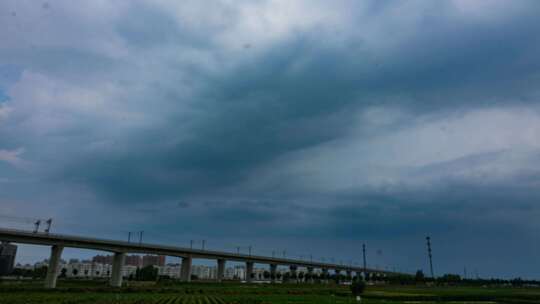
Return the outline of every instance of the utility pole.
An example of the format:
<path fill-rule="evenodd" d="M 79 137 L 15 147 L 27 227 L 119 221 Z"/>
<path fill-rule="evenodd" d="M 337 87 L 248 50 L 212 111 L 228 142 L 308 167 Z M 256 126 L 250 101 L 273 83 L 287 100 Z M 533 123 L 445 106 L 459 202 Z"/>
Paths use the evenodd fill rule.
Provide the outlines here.
<path fill-rule="evenodd" d="M 145 231 L 140 231 L 139 236 L 139 245 L 143 244 L 142 243 L 143 233 Z"/>
<path fill-rule="evenodd" d="M 46 222 L 47 225 L 45 230 L 43 231 L 47 234 L 49 233 L 51 226 L 52 222 L 52 218 L 49 218 Z"/>
<path fill-rule="evenodd" d="M 130 243 L 131 237 L 131 232 L 128 232 L 128 243 Z"/>
<path fill-rule="evenodd" d="M 202 250 L 204 251 L 205 250 L 205 246 L 206 240 L 202 240 Z"/>
<path fill-rule="evenodd" d="M 38 232 L 41 221 L 39 220 L 38 220 L 34 223 L 35 227 L 35 228 L 33 232 L 36 233 Z"/>
<path fill-rule="evenodd" d="M 237 248 L 237 254 L 240 254 L 240 247 L 239 246 L 235 248 Z"/>
<path fill-rule="evenodd" d="M 193 249 L 193 242 L 195 241 L 191 240 L 190 241 L 190 249 Z"/>
<path fill-rule="evenodd" d="M 431 244 L 431 240 L 429 236 L 426 237 L 427 245 L 428 255 L 429 259 L 430 269 L 431 276 L 434 280 L 434 274 L 432 260 L 432 253 Z"/>
<path fill-rule="evenodd" d="M 286 252 L 287 251 L 283 250 L 283 258 L 287 257 L 286 256 Z"/>
<path fill-rule="evenodd" d="M 367 268 L 366 257 L 366 247 L 365 242 L 362 246 L 363 250 L 363 264 L 364 272 L 365 272 Z"/>
<path fill-rule="evenodd" d="M 251 255 L 252 248 L 251 244 L 248 248 L 249 254 L 250 257 Z"/>

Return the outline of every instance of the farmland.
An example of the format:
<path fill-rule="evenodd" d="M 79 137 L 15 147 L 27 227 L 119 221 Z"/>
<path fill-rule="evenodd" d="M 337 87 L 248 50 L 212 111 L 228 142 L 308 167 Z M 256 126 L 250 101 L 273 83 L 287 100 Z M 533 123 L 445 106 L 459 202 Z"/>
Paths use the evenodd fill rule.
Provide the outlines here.
<path fill-rule="evenodd" d="M 194 303 L 198 304 L 253 303 L 261 304 L 312 303 L 344 304 L 357 302 L 352 296 L 347 286 L 329 285 L 287 284 L 250 284 L 228 283 L 221 284 L 205 283 L 182 284 L 178 283 L 159 284 L 151 283 L 117 289 L 107 287 L 105 282 L 80 281 L 76 282 L 65 281 L 60 283 L 57 290 L 50 291 L 42 289 L 39 282 L 17 282 L 1 283 L 0 288 L 0 303 L 18 304 L 47 303 L 66 303 L 167 304 L 183 304 Z M 404 303 L 424 304 L 437 302 L 457 304 L 462 303 L 508 303 L 531 304 L 540 303 L 540 288 L 485 287 L 452 287 L 400 286 L 368 286 L 361 303 Z"/>

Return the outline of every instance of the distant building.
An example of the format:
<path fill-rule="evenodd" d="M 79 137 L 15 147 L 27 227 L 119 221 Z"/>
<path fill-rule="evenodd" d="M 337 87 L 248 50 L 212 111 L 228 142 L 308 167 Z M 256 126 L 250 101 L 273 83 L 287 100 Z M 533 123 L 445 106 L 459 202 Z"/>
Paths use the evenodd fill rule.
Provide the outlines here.
<path fill-rule="evenodd" d="M 108 264 L 92 263 L 75 263 L 71 264 L 63 265 L 60 267 L 66 268 L 66 277 L 89 278 L 107 278 L 111 277 L 112 271 L 112 265 Z M 122 276 L 126 278 L 132 275 L 134 276 L 138 267 L 125 264 L 122 268 Z"/>
<path fill-rule="evenodd" d="M 85 278 L 94 277 L 92 278 L 101 277 L 110 277 L 112 271 L 112 267 L 110 264 L 92 263 L 74 263 L 61 266 L 66 269 L 66 276 L 71 277 L 87 277 Z"/>
<path fill-rule="evenodd" d="M 192 275 L 196 276 L 198 280 L 199 279 L 202 280 L 215 279 L 217 276 L 217 271 L 215 266 L 197 265 L 193 265 L 192 268 Z"/>
<path fill-rule="evenodd" d="M 228 280 L 237 279 L 235 276 L 235 272 L 234 268 L 230 267 L 227 267 L 225 270 L 224 275 L 225 279 L 230 279 Z"/>
<path fill-rule="evenodd" d="M 150 265 L 155 266 L 164 266 L 165 264 L 165 256 L 159 255 L 144 255 L 142 259 L 142 266 L 145 267 Z"/>
<path fill-rule="evenodd" d="M 14 268 L 25 270 L 33 270 L 35 269 L 33 265 L 29 264 L 25 264 L 23 265 L 19 263 L 17 263 Z"/>
<path fill-rule="evenodd" d="M 165 263 L 165 256 L 149 255 L 142 257 L 138 255 L 128 255 L 125 257 L 125 261 L 124 265 L 126 265 L 138 267 L 142 267 L 150 265 L 159 266 L 163 266 Z M 112 265 L 113 263 L 113 255 L 97 255 L 92 258 L 92 263 Z M 83 263 L 87 263 L 87 261 L 83 261 Z"/>
<path fill-rule="evenodd" d="M 92 258 L 92 263 L 105 264 L 107 264 L 111 265 L 113 261 L 113 256 L 111 255 L 104 255 L 106 256 L 101 255 L 97 255 Z"/>
<path fill-rule="evenodd" d="M 182 267 L 178 264 L 168 264 L 170 265 L 162 266 L 158 267 L 158 274 L 161 276 L 167 276 L 171 278 L 176 278 L 174 279 L 180 278 L 181 268 Z"/>
<path fill-rule="evenodd" d="M 122 268 L 122 275 L 124 278 L 128 278 L 131 276 L 133 276 L 133 278 L 136 274 L 136 272 L 139 267 L 131 265 L 124 265 Z"/>
<path fill-rule="evenodd" d="M 17 247 L 18 246 L 7 243 L 1 243 L 0 246 L 0 276 L 5 275 L 10 275 L 14 268 L 17 249 Z"/>
<path fill-rule="evenodd" d="M 140 267 L 141 267 L 143 263 L 142 260 L 141 256 L 137 255 L 127 255 L 125 261 L 125 265 Z"/>
<path fill-rule="evenodd" d="M 244 266 L 240 266 L 238 265 L 234 267 L 233 276 L 235 279 L 244 280 L 245 280 L 246 274 L 246 270 Z"/>

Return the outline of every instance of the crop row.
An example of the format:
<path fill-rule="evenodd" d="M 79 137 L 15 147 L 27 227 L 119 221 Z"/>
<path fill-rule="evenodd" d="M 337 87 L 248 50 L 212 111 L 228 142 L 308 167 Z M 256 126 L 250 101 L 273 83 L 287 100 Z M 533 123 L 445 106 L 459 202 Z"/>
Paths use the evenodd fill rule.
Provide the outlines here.
<path fill-rule="evenodd" d="M 226 302 L 222 299 L 218 297 L 214 296 L 198 296 L 182 295 L 184 296 L 179 296 L 165 297 L 161 298 L 154 302 L 154 304 L 225 304 Z"/>

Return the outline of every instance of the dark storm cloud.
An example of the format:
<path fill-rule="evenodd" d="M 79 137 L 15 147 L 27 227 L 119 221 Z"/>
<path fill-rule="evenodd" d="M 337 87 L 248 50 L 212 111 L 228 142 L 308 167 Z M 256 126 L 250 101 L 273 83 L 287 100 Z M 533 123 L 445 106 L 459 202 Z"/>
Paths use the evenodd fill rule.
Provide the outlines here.
<path fill-rule="evenodd" d="M 506 237 L 532 235 L 531 227 L 522 223 L 528 214 L 536 214 L 539 210 L 536 202 L 540 199 L 540 192 L 537 187 L 539 180 L 539 171 L 535 168 L 521 171 L 514 176 L 494 179 L 489 175 L 473 177 L 465 180 L 453 175 L 454 172 L 488 163 L 496 164 L 498 160 L 495 156 L 506 153 L 500 152 L 493 155 L 478 155 L 438 165 L 436 169 L 431 166 L 422 168 L 410 174 L 411 178 L 418 174 L 422 175 L 434 172 L 447 172 L 447 177 L 440 177 L 422 185 L 399 185 L 370 189 L 355 189 L 354 191 L 337 193 L 335 200 L 343 203 L 328 211 L 328 222 L 322 226 L 320 232 L 360 239 L 399 238 L 404 236 L 429 234 L 443 236 L 449 234 L 464 235 L 489 238 L 494 237 Z M 534 162 L 539 159 L 540 154 L 535 153 L 529 161 Z"/>
<path fill-rule="evenodd" d="M 134 200 L 173 199 L 200 191 L 212 191 L 240 182 L 251 169 L 291 151 L 313 146 L 339 137 L 350 125 L 354 111 L 371 105 L 398 105 L 417 112 L 434 111 L 499 103 L 510 95 L 524 102 L 537 95 L 529 88 L 539 64 L 534 51 L 539 46 L 538 21 L 531 13 L 510 22 L 484 25 L 466 24 L 446 24 L 444 13 L 438 12 L 444 19 L 427 18 L 425 26 L 397 50 L 387 54 L 378 55 L 358 38 L 354 37 L 344 45 L 321 47 L 319 33 L 304 33 L 291 38 L 235 67 L 216 74 L 193 75 L 192 82 L 201 83 L 192 101 L 196 112 L 190 119 L 186 130 L 185 114 L 171 115 L 167 124 L 129 134 L 124 152 L 116 155 L 107 153 L 89 156 L 90 160 L 76 163 L 75 167 L 68 167 L 68 177 L 87 181 L 104 194 L 116 199 Z M 167 95 L 150 90 L 143 95 L 165 99 L 151 101 L 170 109 L 183 97 L 180 91 Z M 121 31 L 131 43 L 138 31 L 132 29 L 129 35 Z M 153 31 L 148 34 L 161 41 L 172 39 L 155 36 Z M 140 41 L 152 44 L 143 34 Z M 177 135 L 187 132 L 187 139 Z"/>
<path fill-rule="evenodd" d="M 242 8 L 220 3 L 213 13 L 193 3 L 179 8 L 173 4 L 160 6 L 142 1 L 127 5 L 111 4 L 93 8 L 54 4 L 47 10 L 55 16 L 54 22 L 40 15 L 40 26 L 56 35 L 42 35 L 37 29 L 22 31 L 19 25 L 6 20 L 0 37 L 14 37 L 0 50 L 0 117 L 0 170 L 0 187 L 8 198 L 28 198 L 24 185 L 6 186 L 22 174 L 18 166 L 31 169 L 36 194 L 53 207 L 56 195 L 74 202 L 72 208 L 86 217 L 95 210 L 110 210 L 100 218 L 104 225 L 115 212 L 127 214 L 120 224 L 161 234 L 171 233 L 195 234 L 221 238 L 232 236 L 362 240 L 422 238 L 428 232 L 436 236 L 468 235 L 472 238 L 508 238 L 518 233 L 525 243 L 531 225 L 519 219 L 537 214 L 538 186 L 536 125 L 540 61 L 540 4 L 522 1 L 507 10 L 497 7 L 486 10 L 475 2 L 398 2 L 336 3 L 334 20 L 323 2 L 314 5 L 316 13 L 302 8 L 298 17 L 292 7 L 281 21 L 244 15 Z M 527 151 L 518 155 L 511 154 L 513 139 Z M 473 111 L 473 124 L 465 116 Z M 506 126 L 515 134 L 504 135 Z M 526 108 L 525 115 L 514 108 Z M 496 112 L 480 112 L 495 107 Z"/>
<path fill-rule="evenodd" d="M 186 187 L 193 189 L 227 185 L 238 181 L 247 170 L 286 152 L 326 141 L 336 137 L 346 125 L 348 117 L 326 118 L 353 101 L 356 87 L 342 83 L 347 81 L 348 75 L 339 75 L 339 67 L 332 70 L 332 61 L 312 64 L 299 74 L 290 75 L 290 66 L 297 60 L 303 57 L 304 52 L 292 47 L 290 53 L 283 54 L 276 50 L 248 66 L 237 68 L 225 77 L 206 78 L 203 92 L 199 94 L 196 107 L 198 114 L 190 119 L 194 120 L 188 131 L 188 139 L 176 140 L 176 132 L 182 128 L 182 117 L 157 130 L 134 134 L 137 146 L 130 147 L 128 155 L 121 154 L 117 161 L 109 154 L 98 156 L 86 163 L 90 165 L 90 170 L 75 168 L 70 172 L 84 172 L 91 178 L 93 171 L 104 181 L 95 180 L 96 184 L 109 188 L 112 196 L 143 199 L 152 198 L 152 193 L 158 196 L 178 195 L 186 191 Z M 169 183 L 161 181 L 157 184 L 146 177 L 157 171 L 170 172 L 175 178 Z M 131 184 L 140 184 L 136 191 L 131 190 Z M 327 57 L 319 54 L 315 61 Z M 123 174 L 134 171 L 139 172 L 135 174 Z M 152 137 L 145 139 L 145 133 Z M 167 143 L 177 141 L 173 146 Z M 124 189 L 122 180 L 127 182 Z M 228 75 L 240 75 L 235 78 Z"/>

